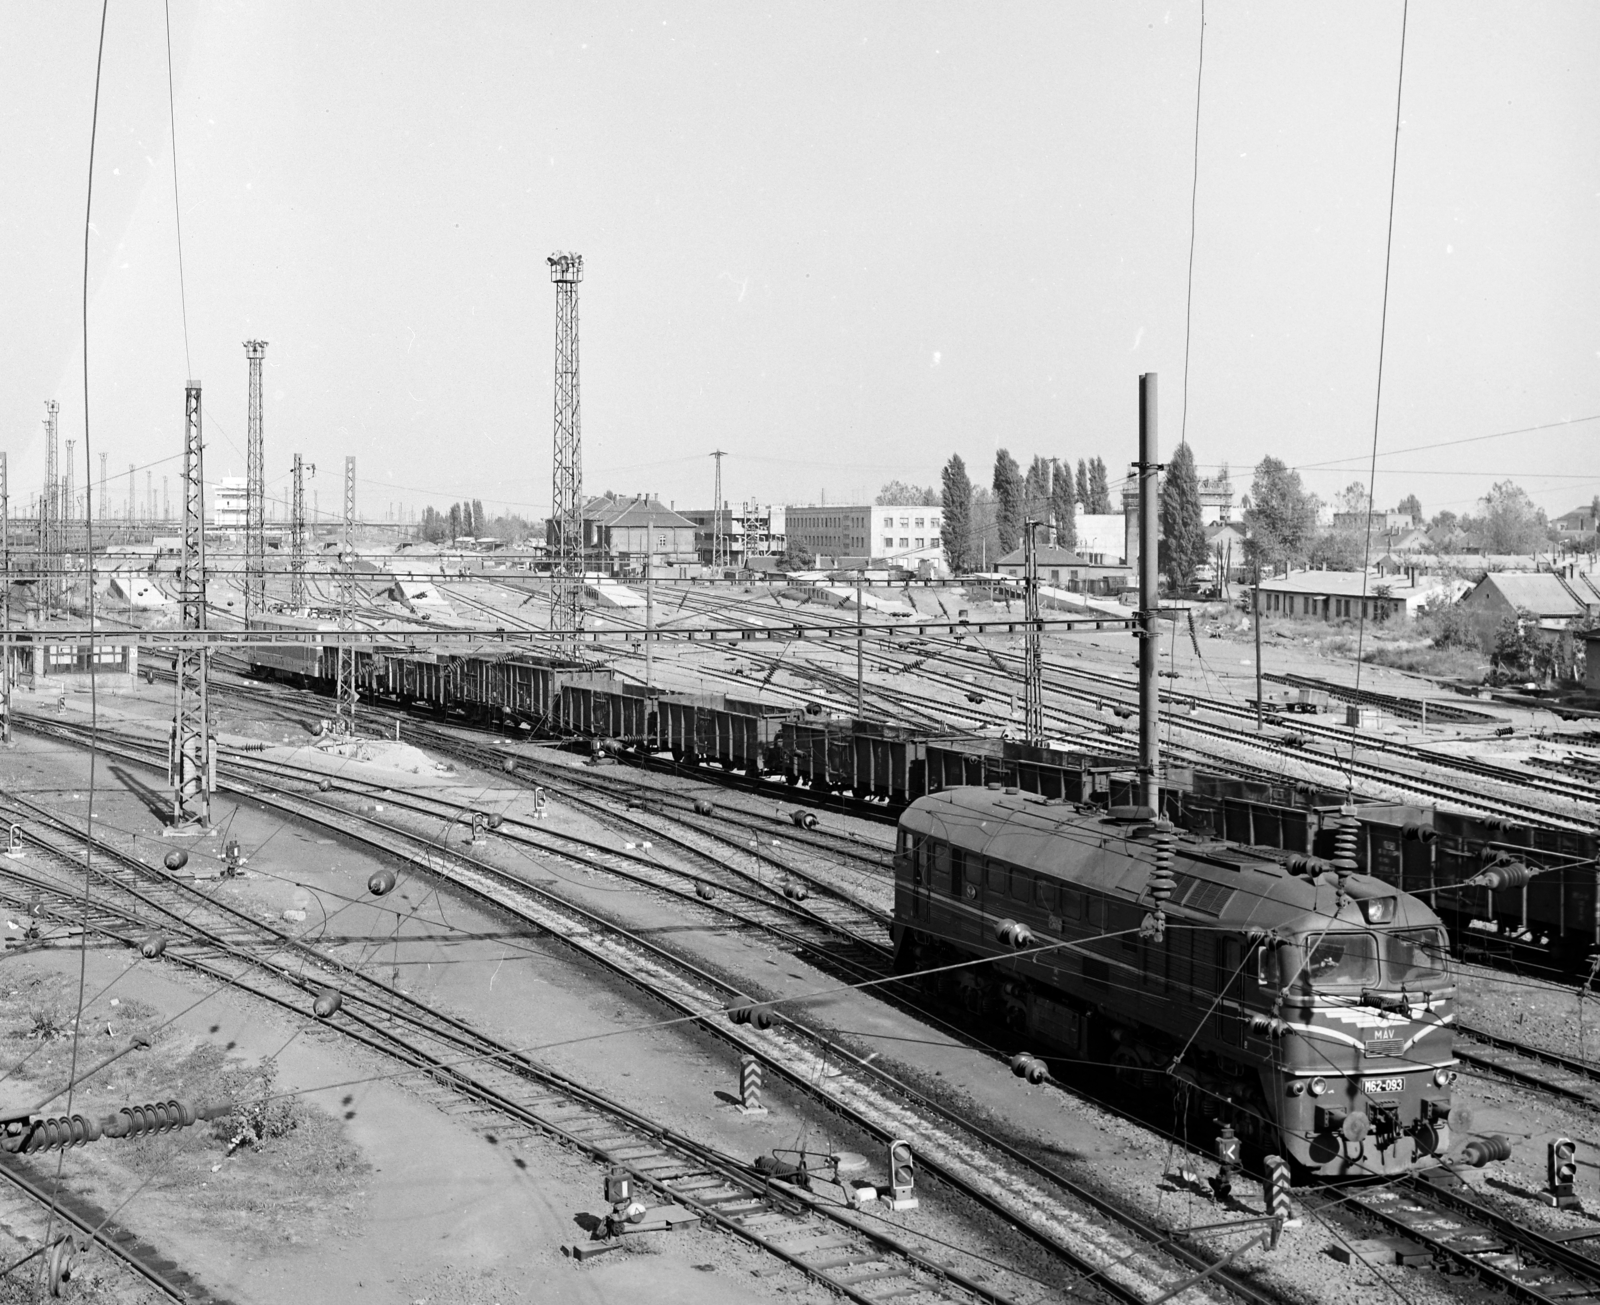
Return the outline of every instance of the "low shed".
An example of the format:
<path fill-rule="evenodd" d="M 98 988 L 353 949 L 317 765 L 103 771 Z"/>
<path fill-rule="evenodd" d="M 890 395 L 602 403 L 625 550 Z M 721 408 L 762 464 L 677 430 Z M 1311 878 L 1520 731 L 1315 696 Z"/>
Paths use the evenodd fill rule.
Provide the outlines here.
<path fill-rule="evenodd" d="M 87 638 L 71 640 L 53 636 L 47 631 L 14 633 L 17 676 L 16 685 L 26 691 L 55 693 L 88 688 L 91 678 L 98 689 L 116 692 L 132 690 L 138 671 L 138 641 L 136 636 L 109 633 L 97 636 L 92 646 Z"/>

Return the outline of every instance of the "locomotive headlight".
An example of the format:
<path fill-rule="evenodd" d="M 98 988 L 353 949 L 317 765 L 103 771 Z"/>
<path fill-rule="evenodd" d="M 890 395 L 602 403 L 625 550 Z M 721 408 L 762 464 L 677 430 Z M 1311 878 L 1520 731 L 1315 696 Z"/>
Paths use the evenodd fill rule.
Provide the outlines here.
<path fill-rule="evenodd" d="M 1396 899 L 1392 897 L 1364 899 L 1361 903 L 1363 914 L 1369 924 L 1378 925 L 1391 923 L 1394 919 L 1396 907 Z"/>
<path fill-rule="evenodd" d="M 1311 1079 L 1309 1085 L 1309 1091 L 1314 1096 L 1320 1096 L 1327 1092 L 1327 1083 L 1324 1077 L 1319 1076 Z"/>
<path fill-rule="evenodd" d="M 1445 1088 L 1453 1085 L 1458 1076 L 1456 1072 L 1445 1068 L 1439 1068 L 1433 1076 L 1433 1081 L 1438 1088 Z"/>

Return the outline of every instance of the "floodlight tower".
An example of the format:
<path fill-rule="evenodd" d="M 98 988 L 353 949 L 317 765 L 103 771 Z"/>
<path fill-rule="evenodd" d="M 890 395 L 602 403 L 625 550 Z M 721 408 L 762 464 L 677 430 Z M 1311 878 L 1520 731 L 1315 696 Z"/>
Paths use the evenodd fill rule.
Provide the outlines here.
<path fill-rule="evenodd" d="M 578 287 L 584 271 L 581 254 L 558 251 L 547 258 L 556 292 L 557 312 L 555 342 L 554 448 L 551 516 L 547 536 L 553 560 L 551 583 L 551 628 L 560 647 L 569 653 L 575 652 L 582 625 L 584 554 L 579 366 Z"/>
<path fill-rule="evenodd" d="M 265 532 L 263 414 L 262 409 L 262 365 L 267 342 L 259 340 L 243 341 L 249 368 L 245 566 L 244 608 L 246 620 L 265 611 Z"/>
<path fill-rule="evenodd" d="M 354 536 L 355 502 L 355 457 L 347 456 L 345 460 L 343 533 L 338 576 L 339 599 L 335 734 L 354 737 L 357 695 L 354 635 L 355 629 L 354 609 L 356 597 Z"/>
<path fill-rule="evenodd" d="M 182 555 L 178 575 L 181 631 L 193 641 L 179 644 L 175 660 L 175 713 L 169 753 L 169 780 L 173 795 L 172 832 L 202 832 L 210 826 L 209 800 L 214 783 L 214 746 L 210 737 L 208 705 L 208 651 L 203 640 L 207 622 L 206 568 L 203 511 L 204 472 L 200 381 L 191 379 L 186 385 L 183 477 Z"/>

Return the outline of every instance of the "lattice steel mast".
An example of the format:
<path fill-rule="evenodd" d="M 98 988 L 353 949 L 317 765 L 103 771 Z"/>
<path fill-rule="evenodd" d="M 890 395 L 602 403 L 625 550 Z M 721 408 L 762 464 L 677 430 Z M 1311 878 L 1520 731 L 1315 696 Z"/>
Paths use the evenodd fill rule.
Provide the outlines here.
<path fill-rule="evenodd" d="M 45 403 L 47 414 L 44 424 L 46 433 L 46 476 L 38 523 L 40 565 L 44 573 L 41 579 L 41 615 L 48 616 L 54 606 L 59 566 L 58 515 L 59 510 L 58 457 L 58 401 L 50 400 Z"/>
<path fill-rule="evenodd" d="M 73 458 L 76 440 L 69 439 L 65 441 L 66 455 L 61 482 L 61 498 L 58 526 L 59 547 L 56 561 L 61 609 L 64 615 L 70 614 L 71 587 L 68 563 L 70 532 L 75 515 L 74 500 Z"/>
<path fill-rule="evenodd" d="M 345 458 L 343 531 L 338 578 L 338 630 L 335 734 L 354 737 L 357 696 L 354 635 L 356 624 L 354 608 L 356 600 L 354 533 L 355 510 L 355 457 Z"/>
<path fill-rule="evenodd" d="M 292 503 L 290 527 L 290 589 L 289 608 L 298 612 L 307 606 L 305 577 L 306 557 L 304 482 L 304 465 L 301 454 L 295 453 L 293 459 L 292 486 Z"/>
<path fill-rule="evenodd" d="M 578 285 L 583 276 L 583 258 L 577 253 L 557 252 L 547 259 L 556 288 L 557 313 L 555 343 L 554 436 L 552 509 L 547 538 L 552 558 L 551 628 L 561 649 L 574 653 L 582 625 L 584 557 L 579 359 Z"/>
<path fill-rule="evenodd" d="M 208 651 L 203 643 L 180 645 L 175 656 L 175 713 L 169 753 L 169 780 L 173 795 L 172 831 L 177 832 L 203 832 L 210 824 L 210 796 L 214 780 L 214 760 L 208 714 Z M 206 572 L 203 493 L 204 477 L 200 382 L 191 379 L 186 386 L 183 474 L 182 560 L 177 574 L 183 631 L 203 632 L 207 629 Z"/>
<path fill-rule="evenodd" d="M 1024 524 L 1026 553 L 1025 558 L 1025 631 L 1024 654 L 1025 704 L 1024 730 L 1029 744 L 1040 745 L 1044 743 L 1041 637 L 1037 548 L 1037 531 L 1042 522 L 1029 519 Z"/>
<path fill-rule="evenodd" d="M 263 415 L 262 406 L 262 365 L 267 342 L 258 339 L 242 342 L 247 354 L 249 371 L 245 564 L 244 610 L 247 621 L 265 612 L 265 527 Z"/>
<path fill-rule="evenodd" d="M 718 449 L 710 454 L 715 461 L 713 508 L 713 531 L 711 564 L 714 570 L 726 566 L 727 532 L 724 527 L 722 512 L 723 499 L 722 492 L 722 460 L 726 453 Z"/>

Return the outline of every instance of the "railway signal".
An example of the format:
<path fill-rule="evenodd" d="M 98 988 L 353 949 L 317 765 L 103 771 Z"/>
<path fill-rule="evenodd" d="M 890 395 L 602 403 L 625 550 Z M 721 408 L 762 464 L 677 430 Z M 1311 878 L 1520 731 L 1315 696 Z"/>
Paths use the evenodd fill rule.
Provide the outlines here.
<path fill-rule="evenodd" d="M 1224 1123 L 1221 1127 L 1216 1144 L 1216 1153 L 1218 1164 L 1218 1173 L 1208 1181 L 1218 1201 L 1227 1200 L 1232 1194 L 1232 1178 L 1241 1165 L 1241 1145 L 1230 1124 Z"/>
<path fill-rule="evenodd" d="M 1581 1202 L 1574 1189 L 1576 1174 L 1576 1145 L 1570 1138 L 1558 1137 L 1549 1141 L 1547 1160 L 1548 1191 L 1541 1194 L 1541 1200 L 1557 1209 L 1581 1209 Z"/>
<path fill-rule="evenodd" d="M 22 843 L 22 829 L 20 824 L 12 823 L 9 828 L 8 843 L 4 855 L 13 859 L 20 859 L 24 857 L 25 853 Z"/>
<path fill-rule="evenodd" d="M 224 846 L 224 855 L 225 859 L 224 874 L 227 878 L 238 877 L 241 861 L 241 848 L 237 839 L 229 839 Z"/>
<path fill-rule="evenodd" d="M 915 1178 L 915 1164 L 911 1147 L 906 1141 L 897 1140 L 889 1143 L 888 1154 L 890 1176 L 889 1183 L 889 1198 L 886 1203 L 891 1210 L 902 1211 L 918 1208 L 919 1202 L 914 1194 Z"/>

